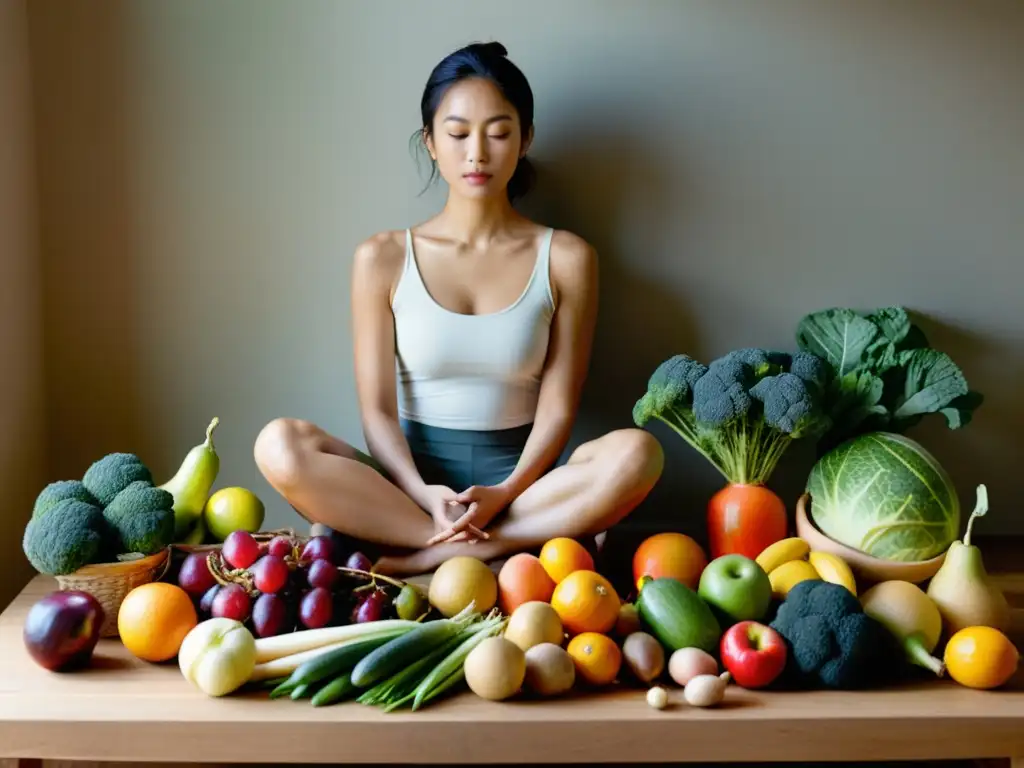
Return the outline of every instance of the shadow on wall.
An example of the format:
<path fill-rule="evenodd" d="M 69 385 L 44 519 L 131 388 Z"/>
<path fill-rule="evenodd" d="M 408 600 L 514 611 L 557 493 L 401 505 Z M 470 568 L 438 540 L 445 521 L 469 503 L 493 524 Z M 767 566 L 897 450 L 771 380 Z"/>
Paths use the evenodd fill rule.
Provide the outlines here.
<path fill-rule="evenodd" d="M 139 258 L 132 177 L 132 126 L 126 109 L 128 33 L 122 8 L 102 4 L 96 7 L 43 5 L 30 10 L 32 45 L 45 54 L 36 56 L 36 108 L 39 144 L 48 150 L 39 157 L 41 197 L 41 244 L 45 274 L 45 318 L 50 466 L 51 479 L 78 477 L 104 452 L 133 451 L 147 457 L 152 448 L 139 407 L 139 385 L 135 362 L 140 343 L 136 270 Z"/>
<path fill-rule="evenodd" d="M 679 168 L 668 169 L 650 157 L 643 141 L 624 132 L 585 133 L 569 131 L 548 141 L 542 159 L 533 159 L 538 175 L 536 188 L 520 207 L 523 213 L 540 222 L 579 234 L 595 247 L 600 261 L 599 315 L 590 371 L 574 432 L 567 450 L 611 430 L 633 426 L 632 407 L 645 390 L 648 378 L 660 362 L 679 351 L 702 357 L 697 321 L 672 287 L 641 274 L 646 255 L 656 262 L 673 258 L 664 223 L 685 215 L 686 190 L 679 190 Z M 676 528 L 703 536 L 703 514 L 709 490 L 717 486 L 719 475 L 667 428 L 659 424 L 649 427 L 666 449 L 666 466 L 662 480 L 646 500 L 622 526 L 627 529 Z M 635 233 L 625 240 L 622 232 Z"/>

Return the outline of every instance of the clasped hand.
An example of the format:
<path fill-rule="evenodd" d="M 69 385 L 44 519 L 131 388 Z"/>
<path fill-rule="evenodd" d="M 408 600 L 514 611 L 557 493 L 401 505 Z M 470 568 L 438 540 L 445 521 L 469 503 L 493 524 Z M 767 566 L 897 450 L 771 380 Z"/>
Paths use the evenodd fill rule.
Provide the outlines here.
<path fill-rule="evenodd" d="M 427 547 L 438 543 L 468 540 L 488 539 L 489 535 L 484 529 L 507 505 L 511 499 L 510 492 L 499 486 L 473 486 L 459 493 L 442 486 L 433 486 L 431 514 L 439 531 L 427 541 Z"/>

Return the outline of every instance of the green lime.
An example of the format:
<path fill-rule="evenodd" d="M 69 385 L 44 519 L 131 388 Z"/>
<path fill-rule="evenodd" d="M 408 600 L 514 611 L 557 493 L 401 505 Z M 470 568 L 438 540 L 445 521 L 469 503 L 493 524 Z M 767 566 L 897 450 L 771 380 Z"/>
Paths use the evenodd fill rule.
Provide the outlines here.
<path fill-rule="evenodd" d="M 404 620 L 414 621 L 429 609 L 426 597 L 417 589 L 411 585 L 406 585 L 401 590 L 395 599 L 394 604 L 398 617 Z"/>

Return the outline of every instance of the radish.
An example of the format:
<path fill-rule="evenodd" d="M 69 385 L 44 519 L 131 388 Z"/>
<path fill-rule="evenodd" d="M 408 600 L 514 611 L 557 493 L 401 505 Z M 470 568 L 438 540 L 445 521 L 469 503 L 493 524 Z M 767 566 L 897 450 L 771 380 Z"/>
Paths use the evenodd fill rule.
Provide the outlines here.
<path fill-rule="evenodd" d="M 939 641 L 942 629 L 941 615 L 935 603 L 915 584 L 900 580 L 889 580 L 877 584 L 862 594 L 861 601 L 864 612 L 881 623 L 900 640 L 907 658 L 911 663 L 930 670 L 940 677 L 945 674 L 945 663 L 932 654 Z"/>

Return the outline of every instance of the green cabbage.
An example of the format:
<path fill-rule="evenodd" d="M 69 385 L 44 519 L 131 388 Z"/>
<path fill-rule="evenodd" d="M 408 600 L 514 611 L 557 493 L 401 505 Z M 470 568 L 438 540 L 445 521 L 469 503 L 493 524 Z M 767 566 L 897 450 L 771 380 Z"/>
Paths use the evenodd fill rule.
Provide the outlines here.
<path fill-rule="evenodd" d="M 958 535 L 960 523 L 960 503 L 952 480 L 937 460 L 918 443 L 902 435 L 884 432 L 873 432 L 848 440 L 824 455 L 812 469 L 806 487 L 811 499 L 810 515 L 815 525 L 829 537 L 847 546 L 885 560 L 905 562 L 929 559 L 945 551 Z"/>

